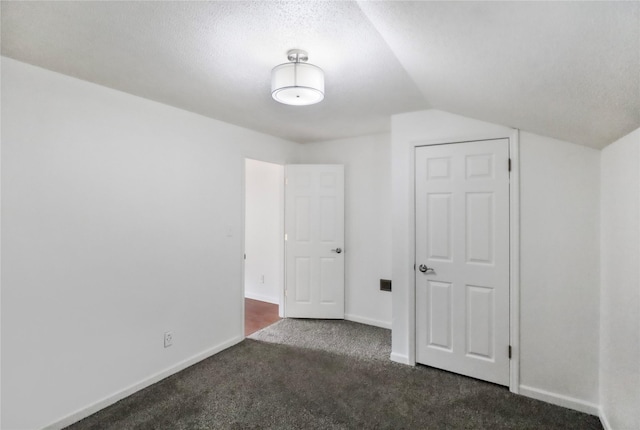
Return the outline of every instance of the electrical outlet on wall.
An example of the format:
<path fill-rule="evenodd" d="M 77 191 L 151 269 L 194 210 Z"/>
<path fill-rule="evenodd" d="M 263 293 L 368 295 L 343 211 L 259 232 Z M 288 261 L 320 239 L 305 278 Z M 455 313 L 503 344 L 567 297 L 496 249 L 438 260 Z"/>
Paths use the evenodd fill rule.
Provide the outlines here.
<path fill-rule="evenodd" d="M 172 346 L 173 342 L 173 333 L 169 331 L 164 333 L 164 347 L 166 348 Z"/>

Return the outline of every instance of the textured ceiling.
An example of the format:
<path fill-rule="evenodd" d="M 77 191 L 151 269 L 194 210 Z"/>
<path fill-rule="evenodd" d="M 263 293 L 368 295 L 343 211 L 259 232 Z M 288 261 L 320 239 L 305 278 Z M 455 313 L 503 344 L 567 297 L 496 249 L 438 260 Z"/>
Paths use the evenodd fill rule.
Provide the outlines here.
<path fill-rule="evenodd" d="M 626 2 L 432 2 L 425 3 L 361 2 L 361 7 L 417 84 L 430 105 L 439 109 L 594 147 L 601 147 L 640 127 L 640 1 Z"/>
<path fill-rule="evenodd" d="M 2 54 L 15 59 L 300 143 L 388 131 L 392 114 L 428 108 L 436 108 L 599 148 L 640 126 L 640 2 L 565 3 L 442 2 L 2 2 Z M 270 69 L 286 60 L 286 50 L 299 47 L 309 52 L 311 62 L 326 70 L 326 99 L 318 105 L 299 107 L 283 106 L 270 98 Z"/>

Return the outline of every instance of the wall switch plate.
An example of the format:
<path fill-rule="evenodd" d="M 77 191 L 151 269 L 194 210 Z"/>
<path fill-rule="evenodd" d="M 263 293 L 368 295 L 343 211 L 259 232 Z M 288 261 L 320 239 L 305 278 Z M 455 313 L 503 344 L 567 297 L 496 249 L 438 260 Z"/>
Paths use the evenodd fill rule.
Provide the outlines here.
<path fill-rule="evenodd" d="M 392 291 L 391 280 L 381 279 L 380 280 L 380 291 L 386 291 L 390 292 Z"/>
<path fill-rule="evenodd" d="M 173 345 L 173 333 L 171 332 L 165 332 L 164 335 L 164 347 L 167 348 Z"/>

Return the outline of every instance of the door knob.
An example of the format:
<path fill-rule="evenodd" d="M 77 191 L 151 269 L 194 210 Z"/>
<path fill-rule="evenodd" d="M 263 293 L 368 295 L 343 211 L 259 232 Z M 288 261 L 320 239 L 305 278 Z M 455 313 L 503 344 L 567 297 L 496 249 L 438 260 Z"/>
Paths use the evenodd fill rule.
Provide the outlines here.
<path fill-rule="evenodd" d="M 423 264 L 422 263 L 419 267 L 419 269 L 422 273 L 426 273 L 428 271 L 434 271 L 434 269 L 432 268 L 430 268 Z"/>
<path fill-rule="evenodd" d="M 337 248 L 335 249 L 331 249 L 331 252 L 334 252 L 339 254 L 342 253 L 342 249 L 341 248 Z"/>

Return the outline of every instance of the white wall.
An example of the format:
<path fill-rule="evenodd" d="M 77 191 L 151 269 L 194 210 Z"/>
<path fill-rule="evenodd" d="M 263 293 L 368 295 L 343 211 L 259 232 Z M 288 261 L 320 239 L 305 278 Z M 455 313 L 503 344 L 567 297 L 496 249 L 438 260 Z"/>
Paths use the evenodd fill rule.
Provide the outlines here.
<path fill-rule="evenodd" d="M 600 399 L 603 421 L 608 422 L 610 429 L 640 429 L 640 196 L 640 129 L 639 129 L 603 149 L 601 162 L 602 174 L 601 212 L 602 216 L 601 324 L 600 339 Z"/>
<path fill-rule="evenodd" d="M 4 58 L 2 62 L 2 402 L 2 429 L 34 429 L 50 424 L 103 399 L 115 399 L 128 387 L 138 388 L 158 375 L 242 340 L 242 273 L 243 165 L 245 157 L 280 163 L 295 161 L 295 144 Z M 163 349 L 163 332 L 170 330 L 174 332 L 174 346 Z"/>
<path fill-rule="evenodd" d="M 247 159 L 245 163 L 245 251 L 246 255 L 244 284 L 245 288 L 245 297 L 272 303 L 279 304 L 281 293 L 283 289 L 283 256 L 284 166 L 276 164 Z"/>
<path fill-rule="evenodd" d="M 598 395 L 599 298 L 599 175 L 600 151 L 582 146 L 528 133 L 520 132 L 521 240 L 520 346 L 521 350 L 520 373 L 521 393 L 553 402 L 546 394 L 565 397 L 580 404 L 568 405 L 593 413 L 597 413 Z"/>
<path fill-rule="evenodd" d="M 521 292 L 520 375 L 525 394 L 595 413 L 597 400 L 598 303 L 598 215 L 599 153 L 592 149 L 527 133 L 521 133 Z M 397 361 L 411 363 L 415 360 L 413 348 L 414 341 L 413 228 L 413 192 L 411 156 L 413 141 L 454 141 L 461 138 L 510 136 L 512 129 L 435 110 L 430 110 L 392 116 L 393 269 L 393 317 L 392 358 Z"/>
<path fill-rule="evenodd" d="M 347 319 L 362 323 L 391 328 L 391 293 L 379 290 L 379 279 L 391 279 L 391 240 L 390 135 L 383 134 L 300 145 L 300 158 L 304 163 L 327 164 L 345 164 L 345 315 Z"/>

